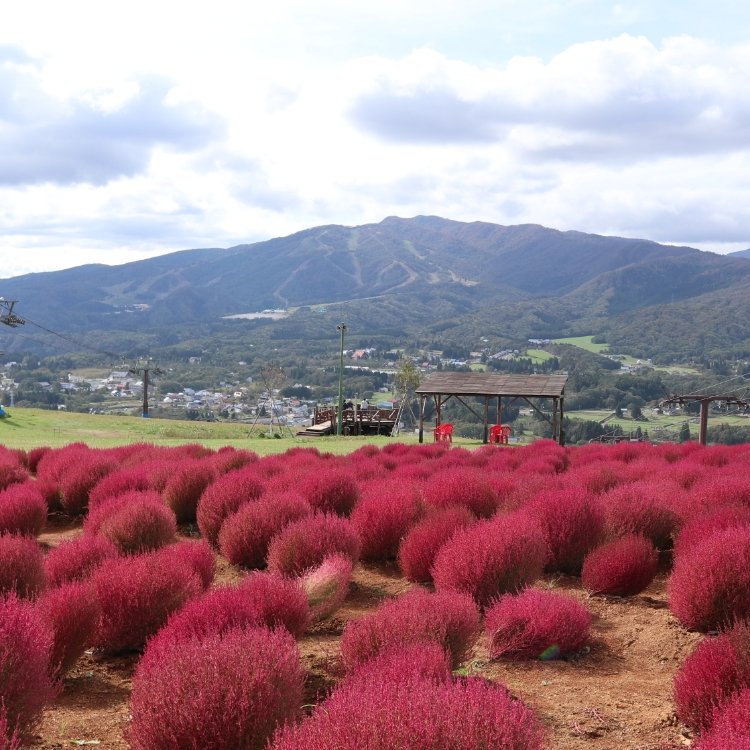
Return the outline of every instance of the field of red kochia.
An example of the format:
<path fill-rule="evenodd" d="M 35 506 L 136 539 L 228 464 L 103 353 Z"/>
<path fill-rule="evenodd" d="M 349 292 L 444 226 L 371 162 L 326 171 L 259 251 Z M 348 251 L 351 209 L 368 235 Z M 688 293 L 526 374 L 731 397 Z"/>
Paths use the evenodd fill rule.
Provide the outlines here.
<path fill-rule="evenodd" d="M 102 654 L 141 653 L 133 679 L 127 742 L 136 750 L 224 749 L 323 750 L 400 747 L 533 750 L 549 746 L 542 716 L 497 682 L 454 674 L 470 657 L 479 636 L 487 637 L 491 660 L 584 658 L 592 619 L 584 601 L 534 584 L 545 574 L 577 575 L 591 596 L 633 597 L 648 588 L 660 566 L 669 565 L 668 608 L 681 627 L 706 634 L 675 676 L 673 698 L 678 719 L 696 733 L 699 750 L 750 746 L 750 447 L 632 444 L 563 448 L 549 440 L 521 448 L 487 446 L 473 451 L 439 445 L 365 446 L 343 457 L 300 447 L 269 458 L 230 448 L 213 451 L 197 444 L 165 449 L 144 443 L 103 450 L 76 443 L 60 449 L 0 450 L 0 750 L 17 750 L 35 734 L 44 708 L 64 689 L 64 676 L 88 648 Z M 312 707 L 302 705 L 306 675 L 296 641 L 342 606 L 358 562 L 395 561 L 411 588 L 344 626 L 340 646 L 340 681 Z M 51 513 L 80 518 L 80 533 L 48 550 L 37 541 Z M 235 586 L 213 583 L 218 554 L 245 573 Z"/>

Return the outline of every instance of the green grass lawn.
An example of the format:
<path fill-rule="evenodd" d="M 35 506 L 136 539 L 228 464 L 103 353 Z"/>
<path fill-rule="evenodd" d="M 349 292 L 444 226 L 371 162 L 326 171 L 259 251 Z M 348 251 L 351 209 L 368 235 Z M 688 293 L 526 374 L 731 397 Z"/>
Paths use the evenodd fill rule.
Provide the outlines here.
<path fill-rule="evenodd" d="M 604 424 L 611 426 L 619 425 L 626 432 L 634 430 L 639 426 L 644 430 L 650 430 L 656 428 L 661 428 L 678 431 L 683 422 L 688 420 L 693 430 L 698 430 L 697 416 L 687 415 L 652 415 L 649 411 L 644 411 L 645 421 L 636 421 L 626 418 L 620 419 L 613 417 Z M 572 419 L 595 421 L 599 422 L 612 414 L 611 410 L 580 410 L 576 411 L 566 411 L 565 415 Z M 710 415 L 708 425 L 713 426 L 724 424 L 735 426 L 750 426 L 750 420 L 737 416 Z"/>
<path fill-rule="evenodd" d="M 546 351 L 541 349 L 527 349 L 524 356 L 531 359 L 534 364 L 540 364 L 552 358 L 553 355 Z"/>
<path fill-rule="evenodd" d="M 608 344 L 592 343 L 593 336 L 581 336 L 577 337 L 560 338 L 552 340 L 552 343 L 561 344 L 570 344 L 594 353 L 600 353 L 603 351 L 608 350 Z"/>

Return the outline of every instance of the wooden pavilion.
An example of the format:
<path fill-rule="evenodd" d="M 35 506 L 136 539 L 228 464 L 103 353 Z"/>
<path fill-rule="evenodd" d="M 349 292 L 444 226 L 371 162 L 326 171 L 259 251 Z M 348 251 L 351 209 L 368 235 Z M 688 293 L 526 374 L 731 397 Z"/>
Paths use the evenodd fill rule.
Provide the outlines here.
<path fill-rule="evenodd" d="M 501 424 L 502 410 L 501 398 L 511 398 L 510 404 L 520 399 L 524 401 L 537 413 L 551 424 L 553 437 L 560 445 L 564 445 L 563 414 L 564 392 L 567 375 L 523 375 L 476 372 L 442 372 L 429 375 L 416 391 L 420 399 L 419 420 L 419 442 L 423 443 L 425 404 L 428 398 L 433 398 L 436 410 L 436 427 L 440 425 L 442 408 L 451 398 L 455 398 L 484 423 L 483 442 L 488 443 L 490 404 L 494 400 L 495 423 Z M 483 413 L 479 414 L 465 401 L 469 396 L 483 399 Z M 553 403 L 551 413 L 544 412 L 531 400 L 548 399 Z"/>

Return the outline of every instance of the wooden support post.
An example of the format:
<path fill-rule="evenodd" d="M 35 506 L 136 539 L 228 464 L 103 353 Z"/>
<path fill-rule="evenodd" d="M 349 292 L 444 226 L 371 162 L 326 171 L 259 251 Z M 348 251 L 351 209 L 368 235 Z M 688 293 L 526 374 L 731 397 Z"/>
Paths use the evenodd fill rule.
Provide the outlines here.
<path fill-rule="evenodd" d="M 497 397 L 496 418 L 496 424 L 501 425 L 502 423 L 502 408 L 501 397 L 499 396 Z"/>
<path fill-rule="evenodd" d="M 484 445 L 488 443 L 488 424 L 489 402 L 489 398 L 485 395 L 484 402 L 484 416 L 483 441 Z"/>
<path fill-rule="evenodd" d="M 707 441 L 707 434 L 708 418 L 709 406 L 712 399 L 700 399 L 700 413 L 699 436 L 699 443 L 705 446 Z"/>
<path fill-rule="evenodd" d="M 443 394 L 438 394 L 433 398 L 435 399 L 436 413 L 436 426 L 438 426 L 442 423 L 441 416 L 442 399 L 441 396 Z"/>
<path fill-rule="evenodd" d="M 419 420 L 419 428 L 418 441 L 420 444 L 423 443 L 424 426 L 424 422 L 425 402 L 426 396 L 420 394 Z"/>
<path fill-rule="evenodd" d="M 560 418 L 559 441 L 560 446 L 564 446 L 565 439 L 564 428 L 564 399 L 562 396 L 559 400 Z"/>

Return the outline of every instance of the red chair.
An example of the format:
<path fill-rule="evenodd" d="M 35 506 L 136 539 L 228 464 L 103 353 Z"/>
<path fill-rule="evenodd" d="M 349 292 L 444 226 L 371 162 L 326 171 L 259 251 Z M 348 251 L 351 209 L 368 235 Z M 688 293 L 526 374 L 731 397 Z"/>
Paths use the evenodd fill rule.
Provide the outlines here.
<path fill-rule="evenodd" d="M 490 429 L 489 442 L 497 444 L 508 444 L 510 435 L 512 430 L 509 425 L 493 425 Z"/>
<path fill-rule="evenodd" d="M 444 423 L 436 426 L 433 433 L 435 442 L 446 441 L 452 443 L 453 424 L 449 423 Z"/>

